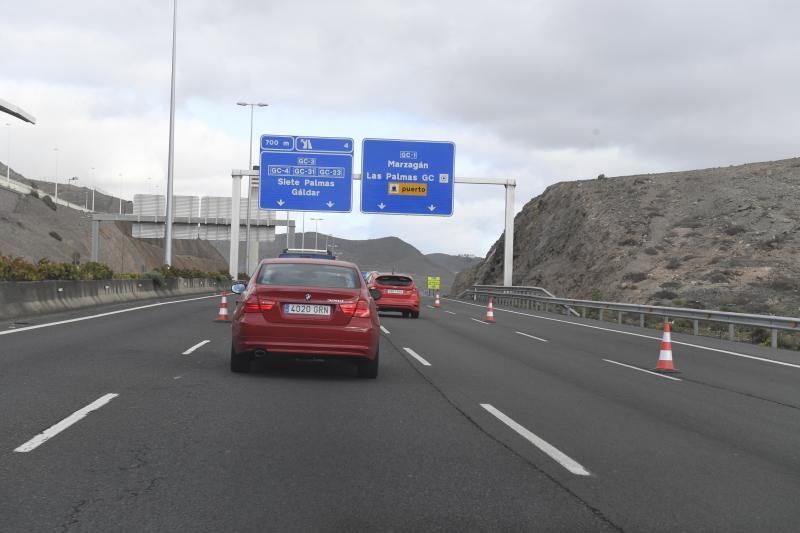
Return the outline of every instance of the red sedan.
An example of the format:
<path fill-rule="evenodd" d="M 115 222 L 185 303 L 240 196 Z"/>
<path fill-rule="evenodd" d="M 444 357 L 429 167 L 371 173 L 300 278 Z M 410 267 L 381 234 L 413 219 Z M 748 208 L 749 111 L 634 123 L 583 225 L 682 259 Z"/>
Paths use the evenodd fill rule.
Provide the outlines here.
<path fill-rule="evenodd" d="M 420 311 L 420 297 L 419 292 L 412 277 L 404 274 L 382 273 L 375 273 L 369 274 L 369 287 L 372 292 L 377 291 L 381 295 L 377 305 L 379 311 L 399 311 L 406 317 L 418 318 Z"/>
<path fill-rule="evenodd" d="M 231 371 L 236 372 L 248 372 L 253 358 L 272 356 L 281 357 L 348 358 L 356 361 L 359 377 L 376 378 L 378 370 L 380 325 L 374 297 L 381 298 L 375 290 L 372 296 L 356 265 L 347 262 L 322 259 L 264 259 L 247 285 L 233 285 L 233 293 L 242 294 L 241 302 L 234 310 L 232 321 Z"/>

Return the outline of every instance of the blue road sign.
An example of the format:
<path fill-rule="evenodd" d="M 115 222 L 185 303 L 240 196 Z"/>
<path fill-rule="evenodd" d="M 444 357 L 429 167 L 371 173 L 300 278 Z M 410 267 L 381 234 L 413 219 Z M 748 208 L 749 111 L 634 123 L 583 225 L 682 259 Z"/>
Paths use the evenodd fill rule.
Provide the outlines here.
<path fill-rule="evenodd" d="M 352 208 L 352 161 L 353 139 L 290 136 L 278 135 L 262 135 L 261 140 L 259 207 L 263 209 L 301 211 L 350 212 Z"/>
<path fill-rule="evenodd" d="M 364 139 L 362 158 L 361 209 L 362 213 L 388 214 L 407 214 L 437 216 L 449 216 L 453 215 L 454 191 L 454 168 L 455 146 L 452 142 Z"/>
<path fill-rule="evenodd" d="M 290 151 L 324 153 L 353 153 L 353 140 L 348 138 L 309 137 L 278 135 L 261 135 L 261 151 Z"/>

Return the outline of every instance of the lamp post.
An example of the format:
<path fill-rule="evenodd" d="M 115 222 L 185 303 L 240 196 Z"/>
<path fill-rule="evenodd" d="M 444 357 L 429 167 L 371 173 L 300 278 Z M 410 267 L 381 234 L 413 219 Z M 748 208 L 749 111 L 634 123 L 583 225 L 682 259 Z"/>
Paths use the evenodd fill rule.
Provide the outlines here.
<path fill-rule="evenodd" d="M 120 184 L 119 203 L 119 213 L 121 216 L 122 212 L 122 197 L 121 199 L 122 193 L 122 188 L 124 184 L 122 173 L 119 173 L 118 176 Z"/>
<path fill-rule="evenodd" d="M 67 185 L 69 185 L 73 182 L 77 181 L 80 179 L 76 176 L 72 176 L 74 177 L 68 178 L 67 183 Z"/>
<path fill-rule="evenodd" d="M 177 0 L 173 0 L 173 27 L 171 77 L 170 112 L 169 137 L 168 150 L 168 169 L 166 195 L 165 230 L 165 254 L 164 263 L 171 267 L 172 259 L 172 242 L 173 200 L 174 140 L 175 102 L 176 58 L 176 32 L 177 10 Z"/>
<path fill-rule="evenodd" d="M 92 209 L 91 207 L 92 212 L 95 212 L 95 196 L 96 184 L 95 167 L 91 167 L 92 187 Z"/>
<path fill-rule="evenodd" d="M 58 162 L 59 150 L 56 146 L 53 150 L 55 154 L 55 181 L 54 200 L 57 201 L 58 199 Z"/>
<path fill-rule="evenodd" d="M 6 179 L 7 177 L 7 184 L 10 188 L 10 168 L 11 146 L 11 124 L 9 123 L 4 124 L 7 128 L 7 156 L 6 160 L 7 172 Z"/>
<path fill-rule="evenodd" d="M 251 260 L 250 256 L 251 244 L 250 234 L 251 194 L 253 186 L 253 177 L 248 178 L 247 206 L 246 215 L 246 248 L 245 252 L 246 262 L 246 269 L 249 273 L 251 269 Z M 249 149 L 248 170 L 251 170 L 253 166 L 252 157 L 253 125 L 254 111 L 254 107 L 267 107 L 269 104 L 261 102 L 247 102 L 239 101 L 236 105 L 245 107 L 249 106 L 251 111 L 250 116 L 250 136 Z"/>
<path fill-rule="evenodd" d="M 319 237 L 318 230 L 318 222 L 325 220 L 322 218 L 311 218 L 310 220 L 314 221 L 315 225 L 315 249 L 319 250 L 318 243 L 318 235 Z"/>

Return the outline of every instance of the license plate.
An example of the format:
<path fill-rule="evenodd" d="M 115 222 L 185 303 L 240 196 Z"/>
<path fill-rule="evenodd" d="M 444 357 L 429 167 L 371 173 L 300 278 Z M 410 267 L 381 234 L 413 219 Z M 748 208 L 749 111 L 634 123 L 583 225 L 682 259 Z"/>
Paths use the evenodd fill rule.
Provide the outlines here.
<path fill-rule="evenodd" d="M 303 304 L 284 304 L 284 311 L 286 314 L 326 316 L 331 316 L 331 306 L 327 305 Z"/>
<path fill-rule="evenodd" d="M 404 294 L 404 291 L 402 290 L 393 289 L 390 289 L 386 290 L 386 293 L 391 294 Z"/>

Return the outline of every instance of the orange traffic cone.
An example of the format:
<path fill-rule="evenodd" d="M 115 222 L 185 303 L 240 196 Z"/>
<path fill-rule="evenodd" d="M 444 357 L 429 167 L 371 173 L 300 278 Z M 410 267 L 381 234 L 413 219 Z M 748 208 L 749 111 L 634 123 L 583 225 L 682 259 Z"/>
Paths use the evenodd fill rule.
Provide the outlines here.
<path fill-rule="evenodd" d="M 435 299 L 434 306 L 435 308 L 439 308 L 441 307 L 440 300 L 439 292 L 437 291 L 435 294 Z"/>
<path fill-rule="evenodd" d="M 665 373 L 677 373 L 678 371 L 674 368 L 672 356 L 671 337 L 669 322 L 665 322 L 659 357 L 655 371 Z"/>
<path fill-rule="evenodd" d="M 492 297 L 489 297 L 488 305 L 487 310 L 486 317 L 485 321 L 489 323 L 493 323 L 495 322 L 493 309 L 493 301 Z"/>
<path fill-rule="evenodd" d="M 220 307 L 218 315 L 215 322 L 229 322 L 229 318 L 227 304 L 227 292 L 223 291 L 221 299 Z"/>

